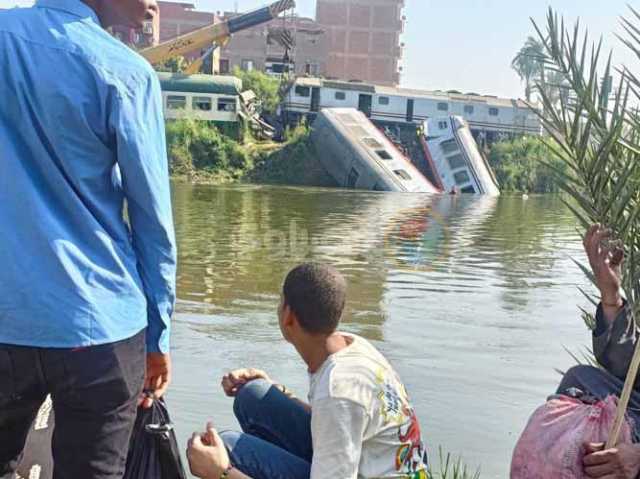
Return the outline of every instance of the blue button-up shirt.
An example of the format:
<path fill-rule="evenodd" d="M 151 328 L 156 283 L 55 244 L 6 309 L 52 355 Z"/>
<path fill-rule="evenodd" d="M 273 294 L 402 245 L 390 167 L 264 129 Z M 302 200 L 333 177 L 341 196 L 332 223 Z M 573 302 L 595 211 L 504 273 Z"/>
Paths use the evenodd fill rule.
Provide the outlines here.
<path fill-rule="evenodd" d="M 130 338 L 146 327 L 148 350 L 167 352 L 169 345 L 169 322 L 174 302 L 176 252 L 172 217 L 161 93 L 156 75 L 147 62 L 103 30 L 94 11 L 79 0 L 41 0 L 32 8 L 0 12 L 0 343 L 38 347 L 70 348 L 109 343 Z"/>

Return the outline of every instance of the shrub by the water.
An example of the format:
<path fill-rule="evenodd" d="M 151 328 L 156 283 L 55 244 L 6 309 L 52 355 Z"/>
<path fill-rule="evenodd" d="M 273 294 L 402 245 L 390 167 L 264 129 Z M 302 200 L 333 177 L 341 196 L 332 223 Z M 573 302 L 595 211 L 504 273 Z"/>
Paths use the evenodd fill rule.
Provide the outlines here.
<path fill-rule="evenodd" d="M 557 160 L 540 138 L 536 137 L 521 137 L 515 139 L 496 143 L 492 146 L 489 156 L 489 162 L 497 178 L 501 191 L 505 193 L 559 193 L 559 187 L 556 173 L 544 163 L 549 162 L 561 171 L 565 171 L 565 165 Z"/>
<path fill-rule="evenodd" d="M 184 119 L 166 123 L 168 153 L 170 161 L 170 170 L 173 175 L 192 177 L 198 173 L 212 174 L 226 177 L 230 180 L 240 178 L 253 164 L 252 157 L 245 148 L 234 140 L 224 135 L 214 126 L 206 122 Z"/>

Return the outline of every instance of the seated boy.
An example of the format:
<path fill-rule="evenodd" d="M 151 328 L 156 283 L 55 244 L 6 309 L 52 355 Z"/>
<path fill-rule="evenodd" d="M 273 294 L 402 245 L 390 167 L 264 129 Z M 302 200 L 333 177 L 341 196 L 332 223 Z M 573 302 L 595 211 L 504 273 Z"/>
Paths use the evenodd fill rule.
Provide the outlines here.
<path fill-rule="evenodd" d="M 332 267 L 314 264 L 303 264 L 290 272 L 285 281 L 278 313 L 280 329 L 285 339 L 293 345 L 306 364 L 310 375 L 309 405 L 291 397 L 286 388 L 273 383 L 264 371 L 252 369 L 241 369 L 228 374 L 221 380 L 225 393 L 235 397 L 234 411 L 244 433 L 225 432 L 220 435 L 209 424 L 205 433 L 195 434 L 190 441 L 187 455 L 193 475 L 207 479 L 273 479 L 426 478 L 426 457 L 418 421 L 402 382 L 385 358 L 364 338 L 336 331 L 345 306 L 346 282 L 340 273 Z"/>

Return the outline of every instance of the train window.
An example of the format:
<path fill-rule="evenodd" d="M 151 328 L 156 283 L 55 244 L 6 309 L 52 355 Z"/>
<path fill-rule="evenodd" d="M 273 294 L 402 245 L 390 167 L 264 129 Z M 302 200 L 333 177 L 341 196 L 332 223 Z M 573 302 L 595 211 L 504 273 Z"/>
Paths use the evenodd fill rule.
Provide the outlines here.
<path fill-rule="evenodd" d="M 497 116 L 499 115 L 499 111 L 498 108 L 492 107 L 490 108 L 489 109 L 489 115 L 492 116 Z"/>
<path fill-rule="evenodd" d="M 346 93 L 341 91 L 336 91 L 335 94 L 335 99 L 338 100 L 342 101 L 346 100 Z"/>
<path fill-rule="evenodd" d="M 404 180 L 408 181 L 412 180 L 412 178 L 405 170 L 401 169 L 399 170 L 394 170 L 394 172 L 396 175 Z"/>
<path fill-rule="evenodd" d="M 440 145 L 440 147 L 445 154 L 451 154 L 449 153 L 459 152 L 458 144 L 457 143 L 455 139 L 451 139 L 443 142 Z"/>
<path fill-rule="evenodd" d="M 464 108 L 464 113 L 467 114 L 473 114 L 474 112 L 474 106 L 472 105 L 465 105 Z"/>
<path fill-rule="evenodd" d="M 444 130 L 446 130 L 448 127 L 448 122 L 444 121 L 440 121 L 438 124 L 439 129 Z"/>
<path fill-rule="evenodd" d="M 236 112 L 236 99 L 234 98 L 219 98 L 218 101 L 218 111 L 227 112 Z"/>
<path fill-rule="evenodd" d="M 385 96 L 382 96 L 378 98 L 378 101 L 379 105 L 389 105 L 390 103 L 390 98 Z"/>
<path fill-rule="evenodd" d="M 167 98 L 167 108 L 172 110 L 179 109 L 186 109 L 187 102 L 185 96 L 169 95 Z"/>
<path fill-rule="evenodd" d="M 454 179 L 456 183 L 456 184 L 461 185 L 470 182 L 470 178 L 469 175 L 466 170 L 464 170 L 458 172 L 454 174 Z"/>
<path fill-rule="evenodd" d="M 341 122 L 348 125 L 351 124 L 357 124 L 357 120 L 353 115 L 346 113 L 338 113 L 336 116 Z"/>
<path fill-rule="evenodd" d="M 448 111 L 449 109 L 449 104 L 444 102 L 441 102 L 437 104 L 437 107 L 438 111 Z"/>
<path fill-rule="evenodd" d="M 295 89 L 295 93 L 297 96 L 304 97 L 310 97 L 311 95 L 311 89 L 308 87 L 300 86 L 296 86 Z"/>
<path fill-rule="evenodd" d="M 381 159 L 386 160 L 391 160 L 394 158 L 385 150 L 376 150 L 376 153 Z"/>
<path fill-rule="evenodd" d="M 472 186 L 468 186 L 461 189 L 461 193 L 468 193 L 475 194 L 476 192 L 474 187 Z"/>
<path fill-rule="evenodd" d="M 380 183 L 376 183 L 373 188 L 373 191 L 382 192 L 387 191 L 387 189 L 379 184 Z"/>
<path fill-rule="evenodd" d="M 194 110 L 205 111 L 212 111 L 212 99 L 209 97 L 193 97 L 192 103 L 192 107 Z"/>
<path fill-rule="evenodd" d="M 456 154 L 452 156 L 447 158 L 447 160 L 449 164 L 451 169 L 454 170 L 465 167 L 466 165 L 464 158 L 461 154 Z"/>
<path fill-rule="evenodd" d="M 376 140 L 376 139 L 368 137 L 366 137 L 362 139 L 363 143 L 367 146 L 374 149 L 383 148 L 383 145 Z"/>
<path fill-rule="evenodd" d="M 357 126 L 350 126 L 349 129 L 351 133 L 355 136 L 359 138 L 366 136 L 368 133 L 365 129 L 361 127 L 356 125 Z"/>
<path fill-rule="evenodd" d="M 347 181 L 347 187 L 351 188 L 355 187 L 360 176 L 358 171 L 354 168 L 353 167 L 350 171 Z"/>

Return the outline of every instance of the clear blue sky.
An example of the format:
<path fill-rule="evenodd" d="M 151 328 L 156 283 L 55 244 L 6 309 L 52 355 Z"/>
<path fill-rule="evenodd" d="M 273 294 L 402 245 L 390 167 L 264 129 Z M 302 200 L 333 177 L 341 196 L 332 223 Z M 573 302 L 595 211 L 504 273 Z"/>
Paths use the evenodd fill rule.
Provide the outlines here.
<path fill-rule="evenodd" d="M 511 97 L 521 97 L 523 89 L 518 77 L 510 68 L 510 62 L 528 35 L 534 33 L 529 18 L 533 17 L 543 22 L 546 8 L 550 5 L 572 21 L 579 17 L 595 36 L 604 35 L 607 47 L 613 48 L 618 62 L 640 69 L 640 61 L 634 59 L 613 35 L 614 31 L 620 32 L 619 16 L 627 11 L 627 4 L 636 2 L 629 0 L 503 0 L 406 0 L 407 25 L 402 41 L 406 44 L 404 60 L 403 86 L 426 89 L 453 89 Z M 272 0 L 193 0 L 199 9 L 214 11 L 234 10 L 236 5 L 241 11 L 254 9 Z M 310 16 L 315 15 L 315 0 L 297 0 L 299 14 Z M 8 7 L 19 3 L 28 4 L 30 0 L 0 0 L 0 6 Z"/>

